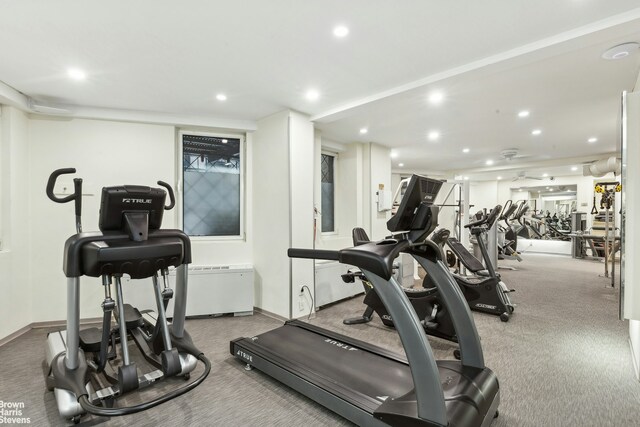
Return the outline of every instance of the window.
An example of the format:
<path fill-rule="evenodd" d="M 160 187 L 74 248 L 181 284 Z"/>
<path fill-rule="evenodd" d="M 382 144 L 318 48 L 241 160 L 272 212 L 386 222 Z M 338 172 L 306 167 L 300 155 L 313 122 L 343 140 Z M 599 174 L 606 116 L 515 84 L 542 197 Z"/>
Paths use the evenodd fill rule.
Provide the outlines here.
<path fill-rule="evenodd" d="M 323 233 L 336 231 L 335 226 L 335 164 L 336 156 L 329 154 L 321 154 L 321 217 L 322 221 L 321 226 L 321 230 Z"/>
<path fill-rule="evenodd" d="M 243 138 L 239 136 L 210 135 L 195 133 L 181 133 L 183 188 L 183 229 L 189 236 L 226 236 L 237 237 L 242 236 L 243 206 Z"/>

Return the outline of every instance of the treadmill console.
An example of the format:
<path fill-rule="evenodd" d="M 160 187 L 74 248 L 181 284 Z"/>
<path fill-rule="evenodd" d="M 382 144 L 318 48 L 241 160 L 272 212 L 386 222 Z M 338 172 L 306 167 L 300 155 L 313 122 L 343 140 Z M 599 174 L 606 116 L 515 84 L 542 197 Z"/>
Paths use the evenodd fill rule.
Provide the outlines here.
<path fill-rule="evenodd" d="M 438 216 L 439 208 L 434 205 L 435 199 L 442 186 L 443 181 L 437 180 L 414 174 L 410 178 L 396 214 L 387 222 L 387 226 L 388 230 L 395 234 L 406 232 L 408 233 L 408 239 L 413 242 L 419 242 L 425 239 L 438 225 Z"/>

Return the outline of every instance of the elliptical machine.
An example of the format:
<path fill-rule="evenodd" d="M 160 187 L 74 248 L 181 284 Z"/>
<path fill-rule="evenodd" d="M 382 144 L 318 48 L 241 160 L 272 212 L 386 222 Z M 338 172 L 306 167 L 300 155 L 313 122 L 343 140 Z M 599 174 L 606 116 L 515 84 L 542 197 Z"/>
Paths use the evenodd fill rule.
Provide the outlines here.
<path fill-rule="evenodd" d="M 509 222 L 513 217 L 517 215 L 520 208 L 524 202 L 522 201 L 515 205 L 510 198 L 505 204 L 503 211 L 498 220 L 498 260 L 514 259 L 522 263 L 522 259 L 517 251 L 518 235 L 512 226 Z M 500 221 L 504 222 L 504 226 L 500 225 Z"/>
<path fill-rule="evenodd" d="M 53 390 L 60 415 L 77 423 L 85 413 L 107 417 L 127 415 L 146 410 L 184 394 L 201 384 L 210 372 L 210 361 L 195 346 L 184 328 L 187 288 L 187 266 L 191 261 L 190 238 L 180 230 L 160 229 L 163 212 L 174 207 L 175 199 L 171 186 L 161 181 L 157 183 L 166 189 L 129 185 L 103 188 L 100 209 L 99 232 L 82 232 L 81 218 L 82 179 L 74 178 L 74 193 L 65 197 L 54 196 L 55 182 L 59 175 L 75 173 L 75 168 L 55 170 L 49 178 L 46 190 L 48 197 L 56 203 L 75 202 L 76 225 L 77 233 L 65 241 L 63 270 L 67 279 L 67 330 L 48 333 L 46 345 L 46 382 L 48 390 Z M 101 277 L 105 295 L 102 305 L 103 315 L 102 328 L 88 328 L 80 331 L 80 276 Z M 126 393 L 135 391 L 165 378 L 181 376 L 188 380 L 199 359 L 204 365 L 204 371 L 196 380 L 151 400 L 130 407 L 115 407 L 116 400 Z M 124 303 L 121 280 L 124 273 L 134 279 L 152 278 L 158 314 L 149 311 L 141 313 L 130 305 Z M 173 322 L 169 324 L 166 318 L 166 308 L 174 293 L 168 286 L 167 278 L 170 265 L 177 268 L 176 295 Z M 134 341 L 146 362 L 156 369 L 138 376 L 138 368 L 129 355 L 129 336 Z M 111 295 L 111 287 L 115 280 L 115 302 Z M 112 328 L 111 322 L 114 311 L 117 326 Z M 164 206 L 167 192 L 170 199 L 170 205 Z M 162 277 L 164 286 L 159 285 L 158 272 Z"/>
<path fill-rule="evenodd" d="M 438 291 L 436 287 L 418 289 L 402 287 L 404 292 L 414 309 L 426 333 L 433 336 L 458 343 L 458 340 L 452 320 L 444 305 L 438 297 Z M 383 324 L 388 327 L 395 327 L 393 320 L 384 304 L 370 282 L 361 270 L 354 270 L 342 275 L 344 283 L 352 283 L 357 279 L 361 280 L 365 291 L 365 297 L 363 303 L 367 306 L 363 314 L 359 317 L 344 319 L 343 323 L 348 325 L 368 323 L 372 320 L 374 312 L 378 314 Z M 365 230 L 357 227 L 353 229 L 352 233 L 354 246 L 359 246 L 370 242 Z M 459 351 L 457 348 L 454 352 L 454 357 L 459 358 Z"/>
<path fill-rule="evenodd" d="M 512 291 L 502 281 L 491 262 L 483 236 L 494 224 L 503 208 L 498 204 L 486 215 L 482 215 L 479 220 L 465 225 L 476 238 L 482 254 L 486 270 L 486 276 L 465 276 L 458 274 L 452 274 L 463 293 L 471 309 L 499 316 L 501 321 L 507 322 L 515 308 L 511 302 L 508 294 Z M 428 275 L 424 278 L 423 287 L 427 288 L 435 285 L 432 278 Z M 444 244 L 444 239 L 439 245 Z"/>

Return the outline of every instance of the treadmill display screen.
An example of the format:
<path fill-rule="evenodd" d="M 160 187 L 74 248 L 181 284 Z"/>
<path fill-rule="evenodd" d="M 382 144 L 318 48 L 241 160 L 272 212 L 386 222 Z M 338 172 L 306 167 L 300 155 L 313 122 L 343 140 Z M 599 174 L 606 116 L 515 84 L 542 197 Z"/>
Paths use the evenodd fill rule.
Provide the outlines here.
<path fill-rule="evenodd" d="M 415 221 L 417 216 L 426 212 L 418 208 L 422 205 L 427 206 L 432 206 L 443 183 L 443 181 L 433 179 L 418 175 L 412 175 L 398 209 L 396 214 L 387 222 L 387 227 L 390 232 L 397 232 L 415 230 L 420 230 L 425 226 L 424 221 Z"/>

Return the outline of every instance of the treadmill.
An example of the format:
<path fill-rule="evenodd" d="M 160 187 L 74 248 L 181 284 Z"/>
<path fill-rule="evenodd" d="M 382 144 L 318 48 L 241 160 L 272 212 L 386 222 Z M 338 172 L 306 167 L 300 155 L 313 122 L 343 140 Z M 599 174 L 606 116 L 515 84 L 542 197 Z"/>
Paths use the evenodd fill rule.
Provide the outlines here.
<path fill-rule="evenodd" d="M 393 236 L 383 240 L 337 251 L 327 250 L 289 249 L 288 257 L 334 260 L 359 267 L 370 281 L 392 317 L 404 348 L 406 356 L 297 320 L 288 321 L 282 327 L 253 337 L 234 339 L 230 344 L 230 353 L 247 365 L 247 369 L 256 368 L 360 426 L 489 426 L 498 413 L 499 387 L 496 375 L 485 366 L 479 337 L 470 311 L 465 299 L 444 262 L 439 247 L 425 238 L 437 227 L 438 208 L 433 203 L 443 182 L 416 175 L 412 175 L 397 213 L 386 223 Z M 402 289 L 392 275 L 393 260 L 402 252 L 411 254 L 432 277 L 451 316 L 459 339 L 461 360 L 436 361 L 419 319 Z"/>

